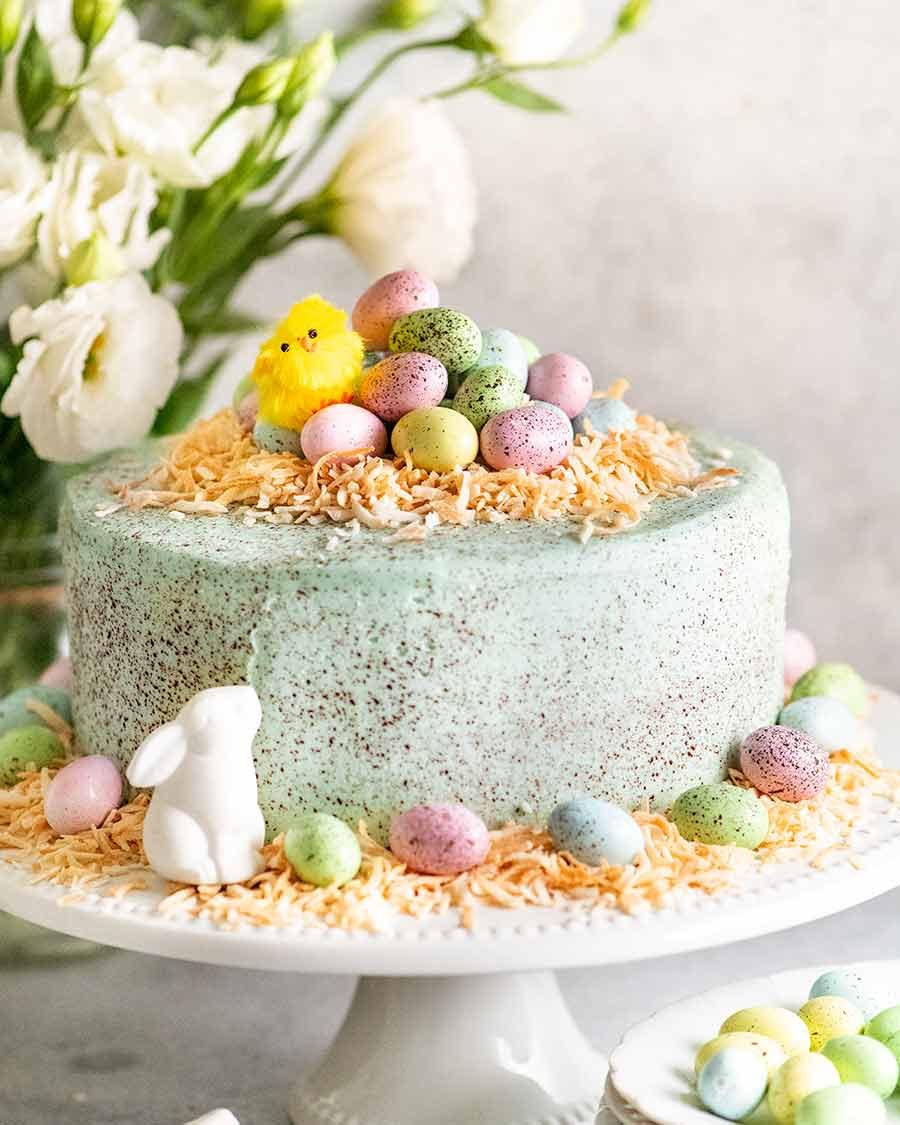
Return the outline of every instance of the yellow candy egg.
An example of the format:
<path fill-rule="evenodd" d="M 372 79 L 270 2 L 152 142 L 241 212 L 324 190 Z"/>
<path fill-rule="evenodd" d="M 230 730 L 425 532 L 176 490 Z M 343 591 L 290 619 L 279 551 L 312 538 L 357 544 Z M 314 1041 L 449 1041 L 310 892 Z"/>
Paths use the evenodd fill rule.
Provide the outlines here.
<path fill-rule="evenodd" d="M 842 1036 L 859 1034 L 863 1028 L 865 1020 L 862 1012 L 848 1000 L 838 996 L 820 996 L 809 1001 L 799 1010 L 799 1015 L 809 1030 L 812 1051 L 821 1051 L 830 1039 Z"/>
<path fill-rule="evenodd" d="M 787 1055 L 781 1045 L 769 1037 L 748 1032 L 731 1032 L 717 1037 L 705 1044 L 698 1053 L 695 1062 L 695 1071 L 698 1075 L 705 1063 L 721 1050 L 733 1047 L 741 1047 L 756 1051 L 766 1065 L 770 1076 L 787 1060 Z"/>
<path fill-rule="evenodd" d="M 779 1043 L 789 1057 L 810 1051 L 810 1036 L 806 1024 L 798 1015 L 784 1008 L 768 1006 L 758 1006 L 740 1010 L 729 1017 L 720 1027 L 720 1035 L 732 1032 L 746 1032 L 769 1037 Z"/>
<path fill-rule="evenodd" d="M 778 1125 L 793 1125 L 797 1108 L 804 1098 L 819 1090 L 840 1085 L 840 1076 L 835 1066 L 823 1055 L 816 1053 L 797 1054 L 790 1058 L 775 1072 L 770 1081 L 768 1096 L 769 1108 Z"/>
<path fill-rule="evenodd" d="M 392 446 L 398 456 L 409 454 L 415 467 L 430 471 L 449 472 L 458 467 L 466 467 L 477 457 L 479 448 L 478 434 L 471 422 L 457 411 L 443 407 L 422 407 L 409 412 L 396 423 L 392 435 Z"/>

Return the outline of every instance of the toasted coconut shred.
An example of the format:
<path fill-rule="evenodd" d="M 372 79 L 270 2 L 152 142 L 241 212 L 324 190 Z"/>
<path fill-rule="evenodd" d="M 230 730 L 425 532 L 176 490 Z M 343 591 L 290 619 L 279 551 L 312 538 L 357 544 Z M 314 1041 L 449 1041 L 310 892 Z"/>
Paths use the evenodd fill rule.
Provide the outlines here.
<path fill-rule="evenodd" d="M 233 409 L 226 408 L 179 437 L 146 479 L 117 487 L 118 499 L 129 508 L 164 508 L 177 518 L 189 515 L 220 515 L 237 509 L 246 523 L 345 524 L 350 537 L 362 527 L 397 529 L 396 540 L 421 541 L 436 525 L 568 518 L 579 522 L 577 533 L 582 540 L 634 526 L 656 498 L 688 495 L 726 483 L 738 470 L 722 465 L 703 471 L 691 454 L 686 437 L 647 415 L 639 415 L 636 430 L 577 436 L 570 456 L 549 474 L 531 474 L 517 469 L 494 471 L 477 464 L 442 474 L 415 468 L 409 458 L 385 459 L 357 450 L 328 455 L 312 464 L 293 454 L 261 451 L 240 425 Z M 605 393 L 617 397 L 628 387 L 622 380 Z"/>
<path fill-rule="evenodd" d="M 848 853 L 853 835 L 878 798 L 900 805 L 900 771 L 886 770 L 872 751 L 841 751 L 831 756 L 832 772 L 825 792 L 817 799 L 791 805 L 762 795 L 771 822 L 768 837 L 756 852 L 732 846 L 713 846 L 685 840 L 665 813 L 641 809 L 633 814 L 644 836 L 644 850 L 633 865 L 589 867 L 554 849 L 547 833 L 514 823 L 491 833 L 491 848 L 484 864 L 455 878 L 414 874 L 369 835 L 363 822 L 357 827 L 363 858 L 358 876 L 342 887 L 318 888 L 300 881 L 286 859 L 281 835 L 264 848 L 265 871 L 241 885 L 195 887 L 172 884 L 157 908 L 164 915 L 205 919 L 224 929 L 251 926 L 379 931 L 390 927 L 392 914 L 420 918 L 457 912 L 461 926 L 475 927 L 478 907 L 562 906 L 568 903 L 632 914 L 673 904 L 680 893 L 689 891 L 710 895 L 727 890 L 768 864 L 798 861 L 818 869 Z M 53 721 L 67 748 L 67 757 L 51 767 L 24 771 L 15 785 L 0 792 L 0 848 L 31 869 L 33 883 L 48 882 L 72 888 L 64 903 L 74 903 L 88 890 L 119 898 L 148 887 L 148 864 L 142 848 L 143 821 L 150 798 L 144 793 L 111 813 L 102 827 L 70 836 L 56 836 L 45 820 L 43 803 L 47 785 L 62 765 L 76 753 L 71 730 L 55 715 Z M 732 783 L 751 788 L 740 772 L 732 771 Z"/>

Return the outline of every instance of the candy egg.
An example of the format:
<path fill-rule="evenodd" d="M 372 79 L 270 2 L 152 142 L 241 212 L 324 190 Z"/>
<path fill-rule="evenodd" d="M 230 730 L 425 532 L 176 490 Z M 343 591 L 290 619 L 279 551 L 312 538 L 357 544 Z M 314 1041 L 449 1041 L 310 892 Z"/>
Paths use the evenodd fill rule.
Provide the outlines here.
<path fill-rule="evenodd" d="M 816 1091 L 840 1085 L 840 1076 L 834 1065 L 821 1053 L 795 1054 L 771 1077 L 768 1094 L 768 1106 L 778 1125 L 793 1125 L 797 1109 L 804 1099 Z"/>
<path fill-rule="evenodd" d="M 454 409 L 468 418 L 476 430 L 481 430 L 491 418 L 502 412 L 519 406 L 523 399 L 522 385 L 518 375 L 503 366 L 475 367 L 468 375 L 453 398 Z"/>
<path fill-rule="evenodd" d="M 697 1079 L 697 1094 L 703 1106 L 715 1115 L 730 1121 L 739 1121 L 754 1111 L 765 1097 L 768 1081 L 767 1068 L 757 1053 L 746 1048 L 736 1047 L 727 1047 L 713 1055 L 700 1072 Z"/>
<path fill-rule="evenodd" d="M 554 403 L 562 408 L 571 420 L 584 410 L 591 397 L 593 385 L 590 371 L 579 359 L 565 353 L 552 353 L 541 357 L 530 366 L 527 387 L 528 393 L 531 397 Z"/>
<path fill-rule="evenodd" d="M 238 420 L 243 430 L 247 432 L 252 432 L 258 419 L 259 407 L 259 395 L 257 390 L 253 389 L 241 399 L 237 407 Z"/>
<path fill-rule="evenodd" d="M 43 671 L 38 681 L 40 685 L 60 689 L 67 693 L 71 691 L 73 680 L 73 669 L 71 661 L 68 657 L 59 657 Z"/>
<path fill-rule="evenodd" d="M 607 398 L 591 398 L 585 407 L 573 420 L 573 427 L 575 434 L 587 434 L 585 423 L 589 423 L 594 435 L 603 436 L 613 431 L 630 431 L 636 428 L 637 413 L 620 399 Z"/>
<path fill-rule="evenodd" d="M 869 1088 L 853 1083 L 822 1089 L 807 1096 L 797 1107 L 794 1125 L 884 1125 L 887 1119 L 887 1112 L 883 1101 Z"/>
<path fill-rule="evenodd" d="M 18 689 L 0 700 L 0 735 L 19 727 L 34 725 L 45 725 L 43 719 L 28 706 L 30 702 L 35 701 L 48 707 L 68 723 L 72 721 L 71 700 L 68 691 L 60 687 L 43 684 L 35 684 Z"/>
<path fill-rule="evenodd" d="M 405 269 L 385 275 L 377 280 L 359 297 L 352 311 L 352 326 L 363 338 L 369 350 L 387 350 L 391 330 L 397 319 L 418 310 L 436 307 L 439 303 L 439 291 L 435 283 L 416 270 Z"/>
<path fill-rule="evenodd" d="M 730 1032 L 718 1036 L 703 1046 L 696 1056 L 695 1063 L 695 1071 L 697 1075 L 704 1065 L 719 1051 L 727 1047 L 739 1047 L 756 1051 L 765 1064 L 769 1075 L 773 1074 L 787 1059 L 787 1055 L 780 1043 L 767 1036 L 746 1032 Z"/>
<path fill-rule="evenodd" d="M 825 996 L 837 996 L 848 1000 L 863 1013 L 864 1018 L 874 1022 L 873 1017 L 883 1010 L 887 997 L 883 995 L 878 981 L 856 970 L 840 968 L 823 973 L 814 983 L 809 994 L 810 999 Z M 897 1023 L 890 1033 L 896 1030 L 900 1031 L 900 1008 L 888 1010 L 897 1011 Z M 871 1034 L 867 1027 L 866 1033 Z"/>
<path fill-rule="evenodd" d="M 361 851 L 357 837 L 347 825 L 336 817 L 321 813 L 308 813 L 294 820 L 285 833 L 284 844 L 285 856 L 301 880 L 316 886 L 342 885 L 355 877 L 361 864 Z"/>
<path fill-rule="evenodd" d="M 415 409 L 440 405 L 447 390 L 448 376 L 443 364 L 433 356 L 419 352 L 409 352 L 387 357 L 367 372 L 360 388 L 360 400 L 364 406 L 386 422 L 394 422 Z"/>
<path fill-rule="evenodd" d="M 274 425 L 259 419 L 254 426 L 253 433 L 253 439 L 256 445 L 262 450 L 274 453 L 289 452 L 299 457 L 303 456 L 300 431 Z"/>
<path fill-rule="evenodd" d="M 380 418 L 368 410 L 352 404 L 341 403 L 330 405 L 310 416 L 304 425 L 300 435 L 301 447 L 304 457 L 313 464 L 323 456 L 356 451 L 358 457 L 361 451 L 377 457 L 384 453 L 388 441 L 386 429 Z"/>
<path fill-rule="evenodd" d="M 571 451 L 573 438 L 571 424 L 556 412 L 545 407 L 529 405 L 505 411 L 492 417 L 482 429 L 480 443 L 481 453 L 486 463 L 495 470 L 518 468 L 531 473 L 547 472 L 563 461 Z"/>
<path fill-rule="evenodd" d="M 453 875 L 470 869 L 485 861 L 490 845 L 488 830 L 482 820 L 463 805 L 439 804 L 418 805 L 395 817 L 390 829 L 390 847 L 394 855 L 414 871 L 425 874 L 440 875 Z"/>
<path fill-rule="evenodd" d="M 822 1054 L 833 1063 L 843 1082 L 856 1083 L 869 1087 L 882 1098 L 889 1098 L 894 1091 L 900 1077 L 900 1065 L 891 1050 L 877 1039 L 855 1034 L 833 1038 L 824 1046 Z"/>
<path fill-rule="evenodd" d="M 817 656 L 814 644 L 806 634 L 797 629 L 786 628 L 784 638 L 784 682 L 787 689 L 792 688 L 796 681 L 816 664 Z"/>
<path fill-rule="evenodd" d="M 116 764 L 110 759 L 101 755 L 90 755 L 71 762 L 62 768 L 49 783 L 44 798 L 45 817 L 51 828 L 60 835 L 70 835 L 100 826 L 111 811 L 120 805 L 123 788 L 121 774 Z"/>
<path fill-rule="evenodd" d="M 894 1035 L 900 1035 L 900 1005 L 884 1009 L 871 1018 L 865 1029 L 866 1035 L 882 1042 L 887 1043 Z"/>
<path fill-rule="evenodd" d="M 862 1032 L 865 1020 L 861 1011 L 848 1000 L 837 996 L 823 996 L 809 1000 L 799 1011 L 799 1016 L 809 1028 L 811 1051 L 820 1051 L 830 1039 L 845 1035 L 856 1035 Z"/>
<path fill-rule="evenodd" d="M 860 737 L 860 723 L 846 705 L 838 699 L 825 696 L 809 696 L 794 701 L 783 708 L 778 717 L 778 726 L 790 727 L 805 733 L 826 753 L 830 754 L 842 749 L 853 749 L 858 745 Z"/>
<path fill-rule="evenodd" d="M 528 337 L 518 333 L 518 339 L 524 353 L 527 363 L 529 366 L 540 357 L 541 351 L 536 343 Z"/>
<path fill-rule="evenodd" d="M 520 338 L 514 333 L 506 329 L 482 329 L 482 349 L 479 357 L 473 366 L 472 371 L 479 368 L 501 366 L 507 369 L 518 377 L 520 389 L 524 391 L 528 378 L 528 360 Z"/>
<path fill-rule="evenodd" d="M 587 796 L 581 796 L 556 806 L 549 819 L 548 830 L 557 849 L 569 853 L 580 862 L 595 867 L 604 861 L 617 866 L 633 863 L 644 847 L 643 835 L 634 818 L 618 806 Z"/>
<path fill-rule="evenodd" d="M 791 693 L 790 702 L 810 696 L 826 696 L 839 699 L 858 717 L 863 717 L 868 709 L 868 692 L 862 679 L 849 664 L 841 663 L 823 663 L 815 666 L 803 675 L 795 684 Z"/>
<path fill-rule="evenodd" d="M 720 1035 L 735 1032 L 747 1032 L 768 1037 L 779 1043 L 788 1056 L 808 1053 L 810 1049 L 810 1036 L 807 1026 L 797 1014 L 785 1008 L 770 1006 L 756 1006 L 737 1011 L 726 1019 L 720 1029 Z"/>
<path fill-rule="evenodd" d="M 19 773 L 32 765 L 39 769 L 62 757 L 64 753 L 63 745 L 57 735 L 45 726 L 35 724 L 13 728 L 0 737 L 0 786 L 9 787 L 15 784 Z"/>
<path fill-rule="evenodd" d="M 398 353 L 417 351 L 429 354 L 440 360 L 450 376 L 465 371 L 475 364 L 481 352 L 482 344 L 481 331 L 472 319 L 454 309 L 441 307 L 425 309 L 408 314 L 398 319 L 391 330 L 389 343 L 391 352 Z"/>
<path fill-rule="evenodd" d="M 808 735 L 791 727 L 767 726 L 758 729 L 746 737 L 741 745 L 739 759 L 741 772 L 759 791 L 785 801 L 794 802 L 810 799 L 818 795 L 824 790 L 829 774 L 829 758 Z"/>
<path fill-rule="evenodd" d="M 727 783 L 715 783 L 696 787 L 680 795 L 672 809 L 672 817 L 681 835 L 686 839 L 714 845 L 732 844 L 751 849 L 758 848 L 768 833 L 768 815 L 764 804 L 751 792 Z"/>
<path fill-rule="evenodd" d="M 465 467 L 475 460 L 478 452 L 478 434 L 470 422 L 455 410 L 442 407 L 430 407 L 415 410 L 403 416 L 394 427 L 391 440 L 395 453 L 402 457 L 408 452 L 415 467 L 430 471 L 448 472 L 458 467 Z"/>

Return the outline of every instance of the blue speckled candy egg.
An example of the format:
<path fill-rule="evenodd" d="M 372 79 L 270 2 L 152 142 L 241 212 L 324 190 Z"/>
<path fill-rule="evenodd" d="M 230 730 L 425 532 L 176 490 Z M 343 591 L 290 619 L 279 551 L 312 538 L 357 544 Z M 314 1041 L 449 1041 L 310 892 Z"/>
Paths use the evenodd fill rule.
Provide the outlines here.
<path fill-rule="evenodd" d="M 466 417 L 479 432 L 491 418 L 504 411 L 516 408 L 521 404 L 523 397 L 522 383 L 518 375 L 504 366 L 474 367 L 468 374 L 453 399 L 453 408 Z"/>
<path fill-rule="evenodd" d="M 730 1121 L 739 1121 L 754 1111 L 761 1103 L 765 1095 L 768 1083 L 768 1070 L 757 1052 L 741 1047 L 728 1047 L 714 1054 L 701 1070 L 697 1079 L 697 1094 L 703 1106 L 715 1115 Z"/>
<path fill-rule="evenodd" d="M 827 996 L 837 996 L 849 1001 L 861 1010 L 866 1020 L 871 1021 L 895 999 L 894 993 L 886 990 L 872 974 L 848 968 L 837 968 L 826 972 L 817 978 L 810 991 L 809 998 L 814 999 Z M 900 1008 L 897 1008 L 897 1023 L 892 1032 L 900 1029 Z M 867 1035 L 871 1033 L 867 1027 Z"/>
<path fill-rule="evenodd" d="M 576 860 L 595 867 L 604 861 L 617 866 L 633 863 L 644 847 L 643 835 L 633 817 L 616 805 L 587 796 L 574 798 L 555 807 L 549 819 L 548 828 L 556 849 L 570 853 Z"/>
<path fill-rule="evenodd" d="M 386 422 L 395 422 L 409 412 L 417 409 L 439 405 L 447 392 L 448 378 L 446 368 L 437 358 L 423 352 L 408 352 L 396 355 L 390 355 L 367 372 L 360 387 L 360 400 L 363 406 Z"/>
<path fill-rule="evenodd" d="M 34 684 L 17 690 L 0 700 L 0 735 L 16 728 L 37 724 L 45 725 L 40 717 L 28 708 L 29 701 L 35 700 L 49 707 L 68 723 L 72 721 L 71 699 L 67 691 L 61 688 L 40 684 Z"/>
<path fill-rule="evenodd" d="M 519 378 L 520 389 L 524 391 L 528 378 L 528 360 L 520 339 L 514 332 L 502 329 L 482 329 L 482 352 L 473 366 L 473 370 L 483 367 L 505 367 Z"/>
<path fill-rule="evenodd" d="M 869 706 L 868 693 L 864 681 L 850 665 L 845 663 L 821 663 L 809 670 L 796 682 L 791 693 L 790 702 L 810 696 L 826 696 L 840 699 L 858 718 L 865 715 Z"/>
<path fill-rule="evenodd" d="M 680 833 L 685 839 L 712 845 L 735 845 L 753 850 L 762 843 L 768 832 L 768 813 L 763 803 L 751 792 L 728 783 L 715 783 L 695 787 L 680 795 L 672 809 L 672 817 Z"/>
<path fill-rule="evenodd" d="M 586 406 L 573 420 L 573 428 L 576 435 L 586 433 L 585 422 L 589 423 L 595 435 L 602 436 L 614 431 L 626 431 L 636 429 L 637 413 L 620 399 L 606 397 L 591 399 Z"/>
<path fill-rule="evenodd" d="M 804 732 L 824 751 L 830 754 L 842 749 L 855 749 L 860 741 L 860 723 L 847 706 L 838 699 L 825 696 L 808 696 L 794 701 L 783 708 L 778 717 L 778 725 L 792 728 Z"/>
<path fill-rule="evenodd" d="M 796 1109 L 795 1125 L 883 1125 L 887 1120 L 887 1111 L 884 1103 L 872 1089 L 856 1083 L 847 1083 L 817 1091 L 805 1097 Z"/>
<path fill-rule="evenodd" d="M 476 363 L 482 351 L 482 333 L 473 320 L 461 312 L 445 307 L 421 309 L 401 317 L 395 323 L 390 334 L 390 350 L 394 353 L 417 351 L 431 355 L 441 361 L 450 375 L 465 371 Z"/>
<path fill-rule="evenodd" d="M 515 468 L 534 473 L 547 472 L 563 461 L 571 451 L 573 438 L 571 424 L 561 411 L 553 411 L 530 403 L 525 406 L 505 411 L 492 417 L 482 429 L 480 443 L 482 457 L 489 466 L 496 470 Z"/>
<path fill-rule="evenodd" d="M 827 755 L 807 734 L 791 727 L 773 725 L 760 728 L 748 735 L 741 744 L 739 759 L 741 771 L 758 791 L 788 802 L 796 802 L 811 799 L 819 795 L 826 786 L 830 769 Z"/>
<path fill-rule="evenodd" d="M 304 457 L 301 442 L 301 431 L 273 425 L 260 419 L 256 423 L 253 429 L 253 440 L 260 449 L 268 452 L 277 453 L 288 452 L 300 457 Z"/>

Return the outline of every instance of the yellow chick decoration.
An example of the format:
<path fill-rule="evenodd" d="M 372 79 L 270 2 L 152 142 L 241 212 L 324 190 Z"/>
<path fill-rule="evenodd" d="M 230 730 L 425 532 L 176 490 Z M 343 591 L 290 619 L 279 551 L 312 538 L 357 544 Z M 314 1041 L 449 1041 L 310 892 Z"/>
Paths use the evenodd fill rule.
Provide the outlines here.
<path fill-rule="evenodd" d="M 259 390 L 259 417 L 273 425 L 299 431 L 313 413 L 331 404 L 352 401 L 361 381 L 364 346 L 361 336 L 347 327 L 347 315 L 316 294 L 308 297 L 294 306 L 259 352 L 251 375 Z"/>

